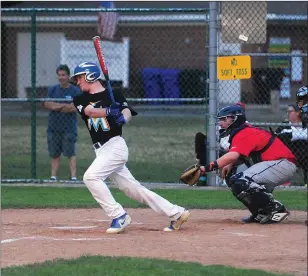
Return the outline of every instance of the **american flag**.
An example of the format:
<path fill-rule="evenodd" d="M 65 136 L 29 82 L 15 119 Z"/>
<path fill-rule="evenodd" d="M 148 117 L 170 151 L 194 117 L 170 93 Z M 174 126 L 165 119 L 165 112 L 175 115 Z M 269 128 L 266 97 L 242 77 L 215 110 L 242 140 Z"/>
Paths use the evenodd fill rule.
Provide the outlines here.
<path fill-rule="evenodd" d="M 118 18 L 118 14 L 114 12 L 99 12 L 98 19 L 98 33 L 100 37 L 104 39 L 113 40 L 116 30 Z M 100 3 L 100 7 L 105 8 L 114 8 L 114 4 L 113 1 L 101 1 Z"/>

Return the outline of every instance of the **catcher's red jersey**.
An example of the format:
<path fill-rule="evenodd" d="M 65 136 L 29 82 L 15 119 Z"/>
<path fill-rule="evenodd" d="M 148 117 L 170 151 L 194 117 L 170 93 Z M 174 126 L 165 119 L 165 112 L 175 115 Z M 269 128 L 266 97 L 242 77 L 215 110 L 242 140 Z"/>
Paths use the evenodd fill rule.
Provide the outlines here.
<path fill-rule="evenodd" d="M 237 152 L 247 157 L 253 152 L 262 150 L 266 146 L 270 139 L 272 135 L 268 132 L 264 130 L 256 128 L 251 127 L 247 127 L 240 131 L 233 137 L 229 152 Z M 284 145 L 280 139 L 276 138 L 269 148 L 265 152 L 261 154 L 262 161 L 269 161 L 273 160 L 286 159 L 292 163 L 296 163 L 296 158 L 288 147 Z"/>

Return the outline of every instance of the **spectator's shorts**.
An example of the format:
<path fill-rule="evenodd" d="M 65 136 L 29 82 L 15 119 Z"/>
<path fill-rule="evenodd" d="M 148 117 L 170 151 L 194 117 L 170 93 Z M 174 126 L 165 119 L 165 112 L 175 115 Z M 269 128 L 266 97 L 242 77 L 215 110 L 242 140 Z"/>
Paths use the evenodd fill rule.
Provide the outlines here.
<path fill-rule="evenodd" d="M 77 135 L 73 133 L 52 132 L 47 132 L 48 148 L 49 154 L 51 158 L 55 158 L 60 156 L 63 153 L 64 156 L 69 157 L 75 156 L 75 146 L 77 139 Z"/>

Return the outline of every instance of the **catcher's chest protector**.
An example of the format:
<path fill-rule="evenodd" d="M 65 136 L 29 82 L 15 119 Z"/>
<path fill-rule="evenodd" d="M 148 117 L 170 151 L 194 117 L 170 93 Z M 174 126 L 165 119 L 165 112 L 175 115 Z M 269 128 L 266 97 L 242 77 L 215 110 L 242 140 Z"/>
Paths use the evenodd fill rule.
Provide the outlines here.
<path fill-rule="evenodd" d="M 258 151 L 251 152 L 249 156 L 247 157 L 241 157 L 243 160 L 246 166 L 250 167 L 251 166 L 257 163 L 262 162 L 261 154 L 267 150 L 272 144 L 276 138 L 273 134 L 269 141 L 265 146 L 264 148 Z M 237 128 L 233 129 L 230 134 L 229 141 L 230 144 L 229 149 L 231 148 L 232 141 L 235 135 L 240 131 L 248 127 L 252 127 L 253 126 L 246 125 L 248 124 L 244 124 Z M 259 129 L 262 131 L 266 131 L 267 130 Z M 253 127 L 253 128 L 257 128 L 255 127 Z"/>

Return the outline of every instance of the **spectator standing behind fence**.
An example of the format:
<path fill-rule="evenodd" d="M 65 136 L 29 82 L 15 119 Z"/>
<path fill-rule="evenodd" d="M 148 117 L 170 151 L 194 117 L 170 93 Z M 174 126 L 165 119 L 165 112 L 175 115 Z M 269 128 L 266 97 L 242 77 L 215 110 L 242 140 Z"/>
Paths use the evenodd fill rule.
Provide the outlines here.
<path fill-rule="evenodd" d="M 287 111 L 288 116 L 289 126 L 282 126 L 277 128 L 276 133 L 281 140 L 292 150 L 297 159 L 297 166 L 301 168 L 303 173 L 304 183 L 307 184 L 308 182 L 308 128 L 303 123 L 301 118 L 301 114 L 300 110 L 297 105 L 289 105 Z M 298 170 L 299 174 L 301 170 Z"/>
<path fill-rule="evenodd" d="M 60 83 L 48 88 L 48 98 L 63 98 L 68 100 L 67 102 L 53 101 L 46 102 L 44 106 L 50 110 L 48 121 L 47 135 L 48 149 L 51 160 L 51 180 L 57 181 L 57 174 L 61 155 L 68 157 L 71 176 L 70 180 L 75 181 L 77 180 L 76 173 L 76 153 L 75 153 L 77 137 L 77 121 L 76 110 L 72 102 L 73 97 L 79 94 L 80 92 L 79 88 L 69 83 L 70 71 L 67 65 L 60 65 L 56 70 L 59 82 Z"/>

